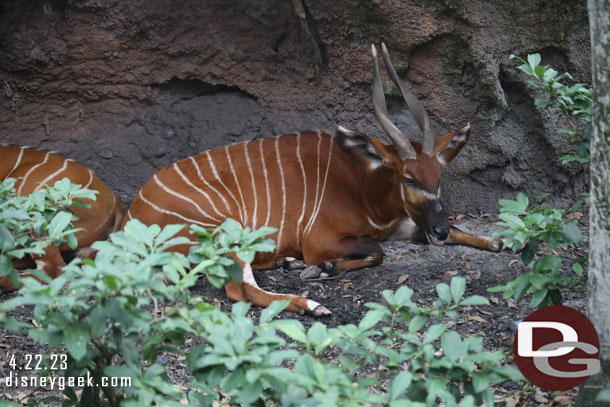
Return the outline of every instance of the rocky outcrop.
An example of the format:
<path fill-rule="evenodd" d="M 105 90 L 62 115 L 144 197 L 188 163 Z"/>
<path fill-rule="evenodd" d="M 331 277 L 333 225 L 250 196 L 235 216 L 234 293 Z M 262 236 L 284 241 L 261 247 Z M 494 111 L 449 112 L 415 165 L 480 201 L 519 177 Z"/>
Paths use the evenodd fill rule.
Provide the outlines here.
<path fill-rule="evenodd" d="M 533 1 L 469 0 L 409 1 L 387 0 L 301 0 L 307 18 L 300 20 L 290 0 L 208 0 L 204 1 L 134 0 L 56 0 L 52 1 L 4 2 L 0 5 L 0 81 L 5 87 L 0 99 L 0 136 L 3 141 L 56 150 L 90 166 L 127 203 L 154 172 L 172 162 L 203 150 L 235 142 L 312 128 L 333 131 L 337 124 L 378 137 L 384 137 L 373 116 L 370 94 L 371 71 L 369 43 L 385 41 L 400 74 L 428 109 L 434 129 L 441 134 L 471 122 L 471 140 L 446 171 L 443 181 L 443 201 L 454 211 L 495 211 L 499 197 L 509 197 L 519 190 L 535 195 L 546 191 L 559 201 L 576 196 L 585 189 L 584 174 L 577 168 L 562 168 L 557 157 L 572 149 L 565 137 L 554 131 L 561 126 L 556 114 L 535 110 L 532 95 L 508 55 L 540 52 L 545 63 L 573 74 L 576 80 L 590 82 L 589 40 L 585 2 L 568 0 Z M 418 128 L 400 98 L 389 98 L 391 114 L 404 131 L 419 139 Z M 309 33 L 304 34 L 301 22 L 306 21 Z"/>

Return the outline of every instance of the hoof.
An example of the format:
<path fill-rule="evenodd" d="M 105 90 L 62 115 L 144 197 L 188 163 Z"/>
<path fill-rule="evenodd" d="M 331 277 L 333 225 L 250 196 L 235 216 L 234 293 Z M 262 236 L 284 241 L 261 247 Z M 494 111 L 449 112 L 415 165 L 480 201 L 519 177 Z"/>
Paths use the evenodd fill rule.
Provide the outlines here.
<path fill-rule="evenodd" d="M 492 239 L 491 243 L 490 244 L 490 250 L 493 252 L 499 252 L 503 248 L 504 242 L 502 239 Z"/>
<path fill-rule="evenodd" d="M 332 312 L 324 306 L 320 305 L 321 306 L 316 307 L 312 312 L 313 315 L 319 317 L 324 316 L 328 316 L 332 315 Z"/>
<path fill-rule="evenodd" d="M 321 268 L 317 266 L 313 265 L 304 269 L 300 274 L 300 279 L 305 280 L 319 278 L 322 272 Z"/>
<path fill-rule="evenodd" d="M 279 267 L 292 271 L 295 270 L 300 270 L 305 269 L 308 267 L 307 266 L 304 262 L 297 260 L 294 258 L 289 257 L 284 260 L 281 260 L 277 261 L 276 266 Z"/>
<path fill-rule="evenodd" d="M 289 270 L 291 271 L 296 270 L 302 270 L 307 268 L 307 265 L 304 263 L 298 260 L 294 260 L 294 261 L 287 262 L 284 267 Z"/>

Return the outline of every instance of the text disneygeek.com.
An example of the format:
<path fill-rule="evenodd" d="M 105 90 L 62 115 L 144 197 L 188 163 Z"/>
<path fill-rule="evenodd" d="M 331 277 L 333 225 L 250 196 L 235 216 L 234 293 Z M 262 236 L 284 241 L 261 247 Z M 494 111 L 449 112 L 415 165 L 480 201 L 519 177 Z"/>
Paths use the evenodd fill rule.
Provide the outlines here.
<path fill-rule="evenodd" d="M 4 358 L 0 358 L 0 373 L 4 366 L 4 377 L 0 377 L 0 387 L 11 388 L 18 388 L 22 387 L 35 388 L 39 387 L 62 391 L 67 387 L 131 387 L 131 377 L 101 377 L 99 382 L 95 382 L 93 378 L 88 371 L 85 376 L 61 376 L 61 371 L 67 370 L 67 356 L 64 354 L 59 354 L 43 355 L 39 354 L 15 356 L 14 354 L 9 354 Z"/>

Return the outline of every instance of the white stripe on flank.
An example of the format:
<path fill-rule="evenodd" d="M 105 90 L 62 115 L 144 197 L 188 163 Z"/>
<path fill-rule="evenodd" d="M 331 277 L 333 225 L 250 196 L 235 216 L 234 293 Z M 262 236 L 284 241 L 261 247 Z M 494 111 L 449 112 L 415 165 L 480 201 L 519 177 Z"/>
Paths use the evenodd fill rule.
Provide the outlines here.
<path fill-rule="evenodd" d="M 275 145 L 276 157 L 280 173 L 280 177 L 282 190 L 282 204 L 281 219 L 277 242 L 276 251 L 277 253 L 281 248 L 281 241 L 283 230 L 285 218 L 286 202 L 286 191 L 283 170 L 280 157 L 279 148 L 279 136 L 275 140 Z"/>
<path fill-rule="evenodd" d="M 29 171 L 27 172 L 22 181 L 22 182 L 17 191 L 18 194 L 20 194 L 22 189 L 26 183 L 27 179 L 32 172 L 37 168 L 45 164 L 48 160 L 50 153 L 51 152 L 47 152 L 43 161 L 40 163 L 31 167 Z"/>
<path fill-rule="evenodd" d="M 180 169 L 177 165 L 177 163 L 173 163 L 172 167 L 178 174 L 185 183 L 205 197 L 207 200 L 211 205 L 213 209 L 219 216 L 224 217 L 224 215 L 220 213 L 214 204 L 210 197 L 206 192 L 195 185 L 190 181 Z"/>
<path fill-rule="evenodd" d="M 208 187 L 212 190 L 220 197 L 224 204 L 227 211 L 227 212 L 231 212 L 227 201 L 221 193 L 213 186 L 207 182 L 207 181 L 202 174 L 199 166 L 192 155 L 189 158 L 194 166 L 201 181 Z M 222 217 L 226 217 L 226 215 L 224 215 L 217 211 L 218 214 Z M 216 210 L 215 206 L 214 209 Z"/>
<path fill-rule="evenodd" d="M 318 130 L 317 158 L 317 169 L 316 184 L 316 188 L 315 199 L 311 214 L 305 229 L 304 233 L 308 233 L 312 226 L 314 218 L 314 214 L 318 203 L 319 195 L 320 173 L 320 150 L 322 138 L 320 133 Z"/>
<path fill-rule="evenodd" d="M 217 222 L 221 221 L 213 217 L 203 210 L 196 202 L 189 198 L 183 195 L 176 192 L 165 185 L 161 182 L 156 173 L 153 177 L 156 184 L 169 194 L 175 197 L 190 203 L 195 207 L 197 211 L 205 217 Z"/>
<path fill-rule="evenodd" d="M 229 194 L 235 203 L 238 211 L 239 212 L 240 220 L 243 225 L 243 217 L 242 215 L 240 206 L 236 198 L 229 188 L 227 187 L 219 176 L 210 154 L 209 155 L 209 151 L 206 151 L 206 153 L 208 160 L 210 166 L 216 179 L 224 188 Z"/>
<path fill-rule="evenodd" d="M 321 193 L 317 208 L 314 213 L 312 218 L 312 222 L 311 227 L 314 224 L 319 212 L 322 205 L 329 171 L 332 153 L 333 144 L 334 140 L 334 136 L 331 135 L 330 137 L 328 158 L 327 161 L 327 165 L 325 174 L 324 181 L 321 191 Z"/>
<path fill-rule="evenodd" d="M 256 229 L 257 219 L 257 213 L 258 203 L 254 176 L 248 151 L 246 146 L 251 142 L 244 143 L 244 152 L 246 159 L 247 166 L 250 173 L 252 183 L 254 202 L 254 208 L 252 216 L 252 229 Z"/>
<path fill-rule="evenodd" d="M 233 175 L 235 182 L 242 204 L 240 212 L 241 212 L 243 226 L 246 226 L 248 222 L 248 216 L 243 196 L 238 180 L 234 167 L 232 163 L 232 160 L 230 155 L 228 145 L 224 149 L 226 154 L 230 169 Z"/>
<path fill-rule="evenodd" d="M 370 225 L 376 229 L 380 230 L 384 230 L 392 226 L 396 219 L 393 220 L 385 224 L 379 225 L 376 223 L 367 215 L 367 220 Z"/>
<path fill-rule="evenodd" d="M 270 190 L 269 187 L 268 174 L 267 169 L 265 163 L 263 151 L 263 144 L 264 140 L 260 140 L 259 148 L 265 181 L 266 186 L 267 204 L 267 216 L 265 221 L 264 226 L 269 226 L 269 222 L 271 210 Z"/>
<path fill-rule="evenodd" d="M 87 168 L 89 174 L 89 178 L 88 182 L 83 188 L 83 189 L 87 189 L 91 184 L 93 180 L 93 174 L 91 170 Z"/>
<path fill-rule="evenodd" d="M 127 213 L 128 219 L 130 220 L 134 219 L 133 218 L 130 212 L 130 208 Z"/>
<path fill-rule="evenodd" d="M 64 163 L 62 167 L 58 170 L 46 178 L 35 188 L 33 192 L 35 192 L 41 188 L 51 180 L 61 173 L 67 168 L 68 160 L 64 159 Z"/>
<path fill-rule="evenodd" d="M 204 227 L 213 227 L 217 225 L 212 224 L 208 224 L 192 219 L 186 217 L 178 213 L 161 208 L 156 205 L 144 197 L 140 189 L 138 196 L 147 204 L 157 211 L 161 213 L 173 216 L 183 220 L 188 223 L 197 224 Z"/>
<path fill-rule="evenodd" d="M 301 170 L 303 179 L 304 189 L 304 194 L 303 198 L 302 211 L 297 223 L 296 234 L 297 246 L 300 246 L 300 231 L 302 227 L 302 223 L 304 216 L 306 207 L 307 199 L 307 185 L 306 174 L 302 160 L 300 152 L 300 144 L 301 134 L 300 131 L 297 135 L 297 147 L 296 151 L 297 157 Z"/>
<path fill-rule="evenodd" d="M 11 171 L 7 174 L 5 178 L 8 178 L 17 168 L 21 162 L 25 147 L 21 147 L 21 150 L 18 157 L 16 162 Z"/>

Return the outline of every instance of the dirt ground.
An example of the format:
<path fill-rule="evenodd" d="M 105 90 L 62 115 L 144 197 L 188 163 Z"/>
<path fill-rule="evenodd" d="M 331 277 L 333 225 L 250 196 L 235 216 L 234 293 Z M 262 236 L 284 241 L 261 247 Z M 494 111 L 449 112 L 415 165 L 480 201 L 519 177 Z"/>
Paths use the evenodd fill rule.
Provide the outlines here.
<path fill-rule="evenodd" d="M 254 272 L 260 286 L 264 289 L 280 293 L 300 294 L 323 304 L 333 312 L 332 316 L 323 318 L 323 322 L 330 326 L 358 322 L 367 310 L 365 303 L 370 302 L 384 302 L 381 293 L 384 289 L 395 290 L 404 284 L 415 290 L 414 301 L 428 306 L 436 297 L 435 285 L 442 282 L 448 283 L 453 275 L 462 276 L 467 279 L 467 295 L 481 295 L 490 299 L 490 305 L 463 308 L 456 329 L 463 335 L 478 335 L 484 338 L 486 349 L 506 351 L 508 361 L 512 363 L 512 346 L 514 333 L 510 328 L 512 322 L 526 317 L 532 311 L 526 301 L 503 300 L 501 293 L 488 293 L 487 288 L 504 284 L 526 270 L 517 254 L 510 252 L 491 253 L 467 247 L 446 245 L 441 247 L 396 241 L 382 243 L 385 257 L 382 265 L 376 268 L 354 271 L 333 280 L 303 282 L 297 272 L 280 269 Z M 546 393 L 520 383 L 508 382 L 496 387 L 496 405 L 509 407 L 520 406 L 568 406 L 575 395 L 575 391 Z M 53 352 L 39 346 L 26 337 L 16 336 L 0 330 L 0 376 L 2 372 L 1 364 L 6 354 L 47 354 Z M 463 230 L 489 235 L 498 228 L 490 215 L 475 216 L 467 215 L 454 224 Z M 4 385 L 4 379 L 0 377 L 0 399 L 24 402 L 31 398 L 48 395 L 42 389 L 7 389 Z M 196 285 L 194 293 L 219 304 L 225 310 L 229 310 L 231 306 L 224 293 L 202 280 Z M 563 293 L 565 305 L 584 311 L 586 306 L 586 286 L 584 282 L 576 291 Z M 161 356 L 160 363 L 165 364 L 169 375 L 175 383 L 183 383 L 187 380 L 183 361 L 169 360 Z M 283 315 L 296 318 L 307 327 L 318 319 L 308 315 Z M 31 319 L 30 311 L 22 309 L 18 317 L 25 320 Z M 563 257 L 572 257 L 577 254 L 570 249 L 559 254 Z M 254 307 L 250 312 L 253 317 L 257 318 L 261 310 Z M 13 294 L 0 295 L 0 302 L 10 298 Z"/>

